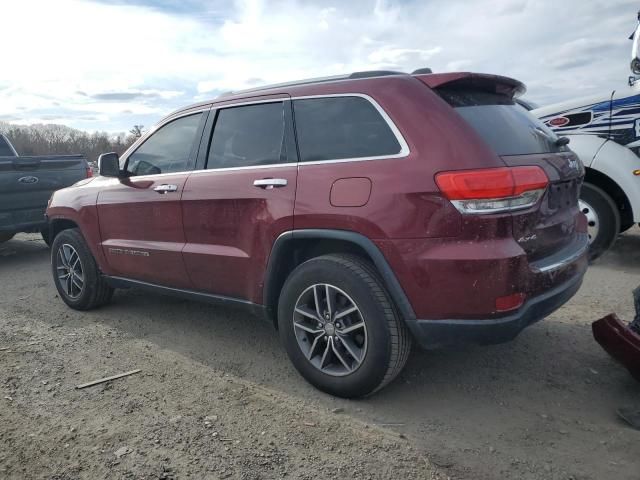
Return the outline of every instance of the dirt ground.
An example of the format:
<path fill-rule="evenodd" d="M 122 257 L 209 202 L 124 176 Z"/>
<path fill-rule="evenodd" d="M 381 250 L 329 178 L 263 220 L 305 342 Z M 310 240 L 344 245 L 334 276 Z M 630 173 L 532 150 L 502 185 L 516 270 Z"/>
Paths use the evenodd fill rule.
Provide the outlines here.
<path fill-rule="evenodd" d="M 640 433 L 619 420 L 614 411 L 620 406 L 640 406 L 640 386 L 591 339 L 590 322 L 612 311 L 629 320 L 633 314 L 631 290 L 640 284 L 640 230 L 634 229 L 621 237 L 613 250 L 591 267 L 577 297 L 552 316 L 526 330 L 511 344 L 426 353 L 415 349 L 402 375 L 379 394 L 365 400 L 347 401 L 321 394 L 303 381 L 289 363 L 272 328 L 247 313 L 130 290 L 117 292 L 111 305 L 85 314 L 67 309 L 56 295 L 49 269 L 47 248 L 35 235 L 20 235 L 0 248 L 0 478 L 199 478 L 312 478 L 595 479 L 640 479 Z M 139 374 L 78 391 L 74 385 L 134 369 L 142 369 Z"/>

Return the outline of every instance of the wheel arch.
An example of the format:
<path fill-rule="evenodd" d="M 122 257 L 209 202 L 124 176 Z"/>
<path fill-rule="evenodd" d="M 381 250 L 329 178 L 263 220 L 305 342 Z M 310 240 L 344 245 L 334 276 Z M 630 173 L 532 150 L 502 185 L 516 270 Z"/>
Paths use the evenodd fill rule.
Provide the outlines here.
<path fill-rule="evenodd" d="M 378 247 L 368 238 L 358 233 L 342 230 L 320 229 L 306 229 L 283 232 L 274 243 L 267 265 L 263 290 L 263 301 L 269 319 L 277 329 L 277 307 L 281 289 L 290 273 L 299 265 L 305 261 L 325 254 L 336 253 L 349 253 L 357 255 L 366 259 L 374 265 L 403 320 L 412 320 L 416 318 L 415 313 L 405 293 L 386 259 Z"/>
<path fill-rule="evenodd" d="M 620 213 L 621 225 L 623 229 L 625 225 L 634 224 L 634 215 L 631 203 L 623 189 L 609 176 L 594 168 L 586 167 L 585 182 L 589 183 L 598 187 L 610 196 L 616 205 Z"/>
<path fill-rule="evenodd" d="M 49 236 L 51 243 L 58 234 L 64 230 L 75 228 L 79 228 L 79 225 L 74 221 L 67 218 L 54 218 L 49 221 Z"/>

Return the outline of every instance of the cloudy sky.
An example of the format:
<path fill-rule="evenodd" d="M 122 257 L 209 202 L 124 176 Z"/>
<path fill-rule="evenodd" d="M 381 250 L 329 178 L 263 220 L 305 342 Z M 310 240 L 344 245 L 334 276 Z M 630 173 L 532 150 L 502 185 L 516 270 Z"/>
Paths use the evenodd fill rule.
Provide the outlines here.
<path fill-rule="evenodd" d="M 134 124 L 149 126 L 175 108 L 228 91 L 282 81 L 372 69 L 412 70 L 427 65 L 437 72 L 463 70 L 496 73 L 516 77 L 528 85 L 528 99 L 544 104 L 569 98 L 625 88 L 632 43 L 626 39 L 634 31 L 636 13 L 640 5 L 637 0 L 259 0 L 218 1 L 214 0 L 22 0 L 3 3 L 0 31 L 0 120 L 18 123 L 59 123 L 88 130 L 126 131 Z"/>

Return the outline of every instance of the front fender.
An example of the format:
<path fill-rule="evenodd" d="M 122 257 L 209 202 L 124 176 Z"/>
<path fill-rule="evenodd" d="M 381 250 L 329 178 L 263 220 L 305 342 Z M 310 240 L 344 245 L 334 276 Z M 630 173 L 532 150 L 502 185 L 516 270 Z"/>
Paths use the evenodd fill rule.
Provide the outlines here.
<path fill-rule="evenodd" d="M 55 231 L 55 222 L 62 222 L 66 227 L 72 223 L 78 226 L 101 271 L 106 274 L 110 274 L 100 243 L 101 239 L 96 202 L 99 189 L 98 185 L 100 182 L 96 180 L 76 185 L 56 191 L 50 199 L 46 213 L 50 226 Z"/>
<path fill-rule="evenodd" d="M 604 174 L 614 181 L 625 193 L 630 203 L 632 212 L 633 220 L 636 223 L 640 222 L 640 176 L 634 175 L 633 171 L 640 170 L 640 158 L 629 149 L 608 139 L 598 151 L 590 167 Z"/>
<path fill-rule="evenodd" d="M 602 147 L 607 141 L 607 139 L 593 135 L 563 135 L 570 139 L 569 148 L 578 155 L 585 167 L 591 167 L 594 159 Z"/>

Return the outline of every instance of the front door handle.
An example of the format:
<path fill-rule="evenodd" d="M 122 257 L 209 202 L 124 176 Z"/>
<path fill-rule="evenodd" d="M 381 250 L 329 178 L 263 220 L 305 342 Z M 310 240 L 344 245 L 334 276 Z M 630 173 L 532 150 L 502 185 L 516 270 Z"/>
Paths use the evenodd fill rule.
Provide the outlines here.
<path fill-rule="evenodd" d="M 279 178 L 268 178 L 262 179 L 254 180 L 253 185 L 261 188 L 266 189 L 281 188 L 287 185 L 287 180 Z"/>
<path fill-rule="evenodd" d="M 165 184 L 160 184 L 152 189 L 158 193 L 163 194 L 177 191 L 178 188 L 177 185 Z"/>

